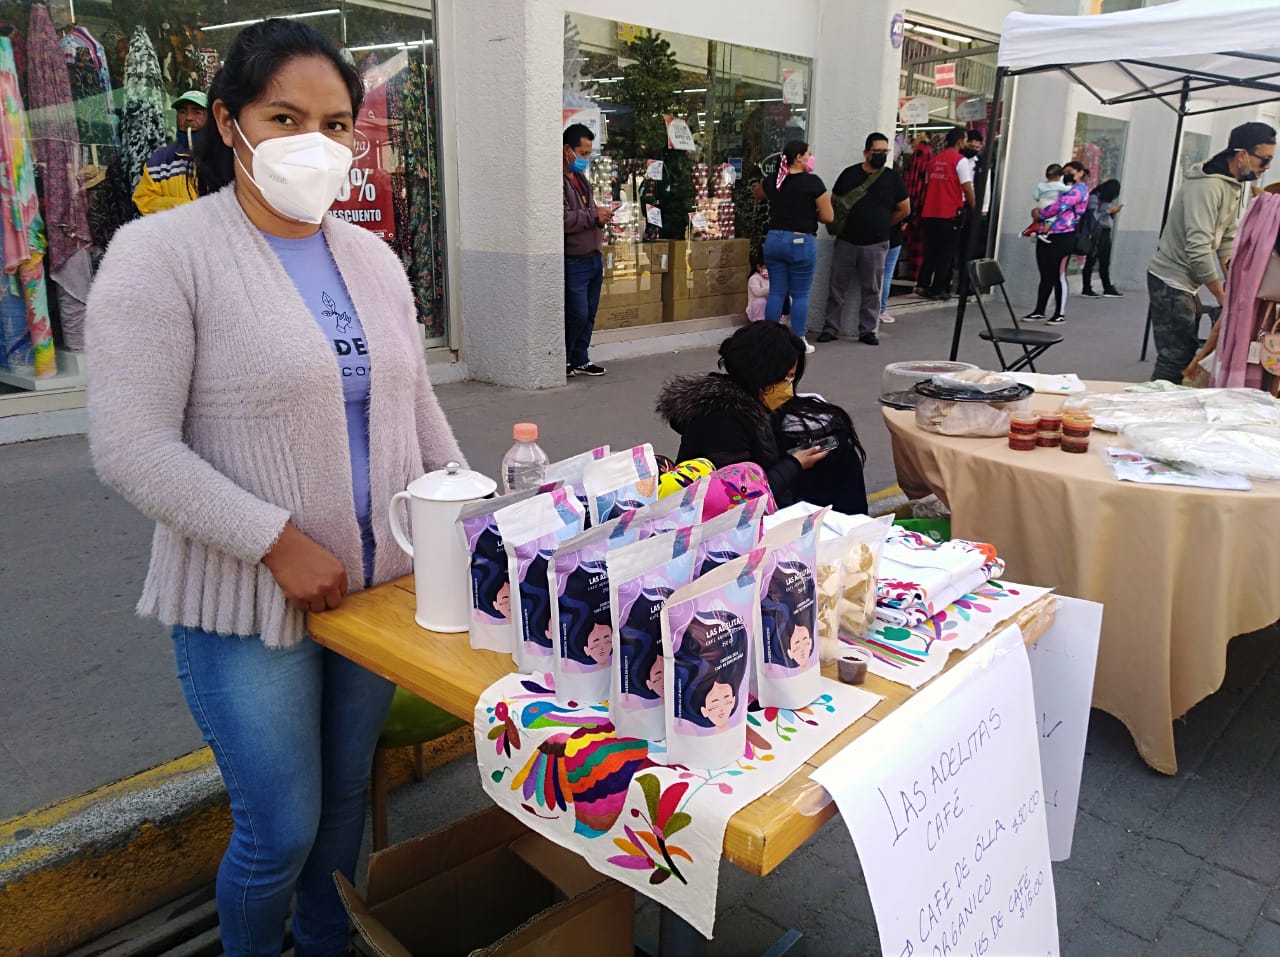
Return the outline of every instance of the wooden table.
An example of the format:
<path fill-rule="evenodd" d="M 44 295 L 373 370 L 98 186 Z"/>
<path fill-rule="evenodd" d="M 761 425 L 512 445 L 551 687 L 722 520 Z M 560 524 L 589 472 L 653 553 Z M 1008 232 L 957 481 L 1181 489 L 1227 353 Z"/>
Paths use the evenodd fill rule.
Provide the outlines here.
<path fill-rule="evenodd" d="M 919 429 L 912 411 L 885 410 L 899 483 L 910 498 L 935 493 L 950 507 L 954 537 L 992 542 L 1007 562 L 1006 576 L 1015 582 L 1052 587 L 1064 594 L 1104 604 L 1105 608 L 1092 704 L 1123 721 L 1143 758 L 1153 768 L 1169 775 L 1177 771 L 1173 721 L 1220 687 L 1225 673 L 1226 647 L 1231 637 L 1267 627 L 1280 618 L 1280 553 L 1273 536 L 1280 509 L 1280 482 L 1256 482 L 1248 492 L 1118 482 L 1103 455 L 1117 437 L 1095 431 L 1088 454 L 1074 456 L 1049 447 L 1023 452 L 1010 450 L 1006 438 L 950 437 Z M 1062 404 L 1057 396 L 1035 395 L 1032 407 L 1049 410 Z M 1126 383 L 1089 382 L 1090 392 L 1120 392 Z"/>
<path fill-rule="evenodd" d="M 339 609 L 309 616 L 309 633 L 317 641 L 468 722 L 474 721 L 474 708 L 482 693 L 500 678 L 514 670 L 511 656 L 470 649 L 468 634 L 443 634 L 426 631 L 414 623 L 415 600 L 412 575 L 349 596 Z M 916 693 L 911 688 L 869 675 L 864 688 L 885 698 L 866 716 L 851 725 L 781 784 L 731 817 L 725 835 L 723 858 L 759 877 L 771 872 L 837 813 L 828 793 L 809 776 L 817 768 Z M 1046 596 L 1021 615 L 1028 644 L 1038 638 L 1053 620 L 1053 596 Z M 834 665 L 823 671 L 834 678 Z M 953 654 L 948 668 L 962 657 Z"/>

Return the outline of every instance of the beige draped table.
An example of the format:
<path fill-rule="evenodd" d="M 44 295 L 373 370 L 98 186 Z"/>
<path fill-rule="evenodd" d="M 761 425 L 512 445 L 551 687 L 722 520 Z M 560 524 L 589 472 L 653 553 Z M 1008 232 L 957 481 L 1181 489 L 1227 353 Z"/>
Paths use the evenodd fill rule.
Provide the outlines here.
<path fill-rule="evenodd" d="M 1269 626 L 1280 618 L 1280 483 L 1256 482 L 1249 493 L 1139 484 L 1116 481 L 1102 451 L 1117 438 L 1095 431 L 1088 454 L 1074 455 L 1050 447 L 1015 453 L 1004 438 L 950 438 L 918 429 L 912 412 L 885 408 L 883 417 L 891 433 L 898 483 L 910 498 L 936 493 L 951 509 L 954 537 L 992 542 L 1008 564 L 1006 575 L 1012 581 L 1052 587 L 1059 593 L 1105 604 L 1093 704 L 1124 722 L 1147 764 L 1168 775 L 1178 771 L 1172 722 L 1220 687 L 1225 673 L 1226 645 L 1232 637 Z M 1036 394 L 1032 403 L 1037 410 L 1060 407 L 1060 398 Z M 1119 391 L 1125 383 L 1089 382 L 1090 392 Z"/>

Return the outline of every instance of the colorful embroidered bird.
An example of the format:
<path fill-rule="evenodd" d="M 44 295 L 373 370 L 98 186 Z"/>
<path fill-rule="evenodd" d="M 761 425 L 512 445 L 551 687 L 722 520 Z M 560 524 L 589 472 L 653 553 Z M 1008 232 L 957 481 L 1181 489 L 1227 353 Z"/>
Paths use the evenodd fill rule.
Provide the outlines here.
<path fill-rule="evenodd" d="M 521 713 L 521 725 L 526 729 L 536 729 L 552 727 L 565 727 L 569 728 L 584 727 L 595 728 L 608 721 L 607 716 L 608 708 L 604 705 L 593 705 L 582 714 L 569 713 L 558 707 L 554 700 L 539 700 L 527 705 Z"/>
<path fill-rule="evenodd" d="M 629 786 L 635 774 L 654 765 L 648 755 L 648 741 L 617 737 L 613 725 L 606 720 L 598 724 L 580 727 L 569 733 L 557 733 L 547 738 L 511 781 L 512 790 L 521 790 L 525 801 L 531 800 L 548 809 L 565 811 L 572 803 L 575 820 L 575 832 L 587 837 L 600 837 L 611 829 L 624 809 Z"/>

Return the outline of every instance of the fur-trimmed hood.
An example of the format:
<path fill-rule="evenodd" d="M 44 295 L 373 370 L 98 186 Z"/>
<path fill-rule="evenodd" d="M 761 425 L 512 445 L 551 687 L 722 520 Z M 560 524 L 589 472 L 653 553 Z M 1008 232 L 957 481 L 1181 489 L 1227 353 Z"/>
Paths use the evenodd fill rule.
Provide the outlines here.
<path fill-rule="evenodd" d="M 656 411 L 678 434 L 684 434 L 687 424 L 712 414 L 729 414 L 752 421 L 760 432 L 768 435 L 772 432 L 768 411 L 760 401 L 750 395 L 721 372 L 700 375 L 672 377 L 664 385 L 657 400 Z"/>

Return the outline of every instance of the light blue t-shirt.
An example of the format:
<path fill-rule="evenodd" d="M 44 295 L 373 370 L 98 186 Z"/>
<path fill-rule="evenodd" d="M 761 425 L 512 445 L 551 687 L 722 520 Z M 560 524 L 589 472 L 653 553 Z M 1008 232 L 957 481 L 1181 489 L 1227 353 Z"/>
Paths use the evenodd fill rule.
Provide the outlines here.
<path fill-rule="evenodd" d="M 368 412 L 371 375 L 371 362 L 361 323 L 321 230 L 304 239 L 289 239 L 263 234 L 319 325 L 332 344 L 342 378 L 356 517 L 361 528 L 365 580 L 372 577 L 374 543 L 371 520 Z"/>

